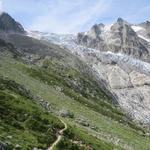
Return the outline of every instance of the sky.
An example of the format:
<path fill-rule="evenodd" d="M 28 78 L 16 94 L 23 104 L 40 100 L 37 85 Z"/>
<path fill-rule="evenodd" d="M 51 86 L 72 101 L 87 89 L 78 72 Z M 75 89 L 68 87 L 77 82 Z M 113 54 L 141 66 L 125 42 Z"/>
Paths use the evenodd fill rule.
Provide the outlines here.
<path fill-rule="evenodd" d="M 111 24 L 116 21 L 118 17 L 120 17 L 132 23 L 138 23 L 143 22 L 150 19 L 150 0 L 0 0 L 0 11 L 4 11 L 8 13 L 16 20 L 22 24 L 26 30 L 36 30 L 44 32 L 63 33 L 75 33 L 88 30 L 92 26 L 97 23 Z"/>

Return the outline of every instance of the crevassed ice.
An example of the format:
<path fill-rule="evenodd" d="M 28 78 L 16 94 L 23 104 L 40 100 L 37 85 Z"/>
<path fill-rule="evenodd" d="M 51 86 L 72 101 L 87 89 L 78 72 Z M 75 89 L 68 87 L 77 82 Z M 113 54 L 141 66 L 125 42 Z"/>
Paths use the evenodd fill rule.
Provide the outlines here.
<path fill-rule="evenodd" d="M 103 59 L 103 61 L 113 61 L 119 64 L 123 63 L 125 64 L 132 69 L 133 69 L 140 72 L 145 74 L 150 75 L 150 63 L 144 62 L 140 60 L 136 59 L 133 58 L 127 55 L 120 53 L 114 53 L 110 51 L 105 52 L 101 52 L 98 50 L 79 45 L 77 43 L 77 36 L 72 34 L 68 35 L 63 34 L 59 34 L 61 35 L 52 33 L 43 34 L 39 32 L 34 33 L 34 34 L 30 32 L 29 35 L 35 38 L 40 38 L 51 42 L 67 48 L 73 53 L 77 54 L 83 58 L 84 56 L 85 60 L 87 55 L 93 57 L 93 55 L 101 59 Z M 137 27 L 136 30 L 141 28 Z"/>

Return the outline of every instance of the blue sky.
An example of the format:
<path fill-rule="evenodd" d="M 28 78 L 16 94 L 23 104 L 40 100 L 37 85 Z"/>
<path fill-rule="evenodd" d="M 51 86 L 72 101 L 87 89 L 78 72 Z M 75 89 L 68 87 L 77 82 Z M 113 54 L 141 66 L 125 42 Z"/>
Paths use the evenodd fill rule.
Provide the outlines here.
<path fill-rule="evenodd" d="M 59 33 L 73 33 L 88 30 L 92 25 L 96 23 L 100 23 L 109 24 L 116 21 L 118 17 L 121 17 L 128 21 L 132 23 L 138 23 L 143 22 L 150 19 L 150 0 L 0 0 L 0 10 L 7 12 L 14 18 L 22 24 L 26 29 L 31 30 L 35 30 L 52 32 Z"/>

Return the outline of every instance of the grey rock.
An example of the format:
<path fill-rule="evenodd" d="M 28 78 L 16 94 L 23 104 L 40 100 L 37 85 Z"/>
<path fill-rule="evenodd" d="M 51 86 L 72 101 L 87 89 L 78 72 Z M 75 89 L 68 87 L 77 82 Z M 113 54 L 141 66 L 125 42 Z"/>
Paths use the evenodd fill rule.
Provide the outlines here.
<path fill-rule="evenodd" d="M 24 34 L 25 32 L 25 31 L 21 24 L 17 22 L 8 14 L 4 12 L 0 15 L 0 30 L 6 32 L 12 32 Z"/>
<path fill-rule="evenodd" d="M 90 125 L 88 122 L 88 121 L 85 117 L 81 116 L 80 117 L 76 119 L 76 122 L 83 126 L 89 127 Z"/>
<path fill-rule="evenodd" d="M 0 142 L 0 150 L 5 150 L 7 148 L 7 144 L 1 141 Z"/>
<path fill-rule="evenodd" d="M 72 118 L 74 117 L 74 114 L 68 110 L 64 109 L 63 109 L 58 112 L 59 116 L 63 117 L 67 117 Z"/>
<path fill-rule="evenodd" d="M 12 136 L 10 135 L 6 137 L 9 139 L 12 139 Z"/>
<path fill-rule="evenodd" d="M 15 146 L 16 149 L 21 148 L 21 145 L 17 144 Z"/>
<path fill-rule="evenodd" d="M 150 50 L 148 46 L 144 46 L 147 44 L 145 44 L 146 42 L 141 41 L 141 39 L 137 34 L 132 28 L 132 25 L 127 22 L 121 18 L 118 18 L 117 22 L 109 26 L 101 25 L 94 25 L 91 29 L 90 31 L 84 33 L 79 33 L 77 37 L 77 42 L 82 45 L 85 46 L 92 48 L 97 49 L 101 51 L 111 51 L 116 53 L 120 52 L 133 57 L 136 58 L 146 61 L 150 62 Z"/>
<path fill-rule="evenodd" d="M 35 147 L 31 150 L 39 150 L 39 149 Z"/>

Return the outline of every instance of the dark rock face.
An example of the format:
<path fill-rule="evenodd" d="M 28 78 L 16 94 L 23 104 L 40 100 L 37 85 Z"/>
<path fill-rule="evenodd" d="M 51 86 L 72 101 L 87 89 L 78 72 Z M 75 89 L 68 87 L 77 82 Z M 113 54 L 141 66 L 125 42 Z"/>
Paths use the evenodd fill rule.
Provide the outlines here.
<path fill-rule="evenodd" d="M 132 29 L 130 24 L 125 21 L 121 19 L 118 19 L 117 23 L 113 24 L 111 28 L 111 40 L 112 38 L 114 42 L 113 42 L 109 45 L 108 46 L 110 47 L 111 51 L 124 53 L 125 54 L 130 55 L 136 58 L 146 59 L 145 57 L 149 56 L 148 55 L 148 51 L 141 41 L 140 42 L 140 38 L 137 35 L 135 31 Z"/>
<path fill-rule="evenodd" d="M 138 25 L 142 27 L 146 30 L 144 31 L 143 31 L 147 38 L 150 38 L 150 21 L 147 21 L 145 22 Z"/>
<path fill-rule="evenodd" d="M 11 33 L 19 33 L 24 34 L 25 32 L 25 31 L 21 24 L 15 21 L 10 15 L 6 13 L 2 13 L 0 16 L 0 31 Z"/>
<path fill-rule="evenodd" d="M 92 48 L 94 48 L 98 49 L 102 51 L 106 48 L 106 44 L 105 44 L 103 39 L 101 35 L 102 35 L 103 30 L 104 26 L 103 24 L 98 24 L 97 26 L 97 24 L 93 26 L 90 31 L 86 33 L 86 34 L 82 32 L 83 33 L 78 33 L 77 40 L 79 44 Z"/>
<path fill-rule="evenodd" d="M 80 45 L 86 46 L 92 48 L 97 49 L 101 51 L 110 51 L 118 53 L 120 52 L 121 53 L 132 56 L 139 59 L 150 62 L 150 54 L 149 47 L 145 43 L 147 42 L 142 40 L 138 35 L 132 28 L 132 24 L 129 23 L 121 18 L 118 18 L 117 22 L 113 24 L 110 26 L 106 26 L 102 24 L 96 25 L 93 26 L 90 31 L 89 31 L 85 33 L 79 33 L 77 37 L 77 40 Z M 148 30 L 149 29 L 150 25 L 150 23 L 147 21 L 146 23 L 141 25 L 144 28 Z M 149 33 L 148 31 L 146 32 Z"/>

